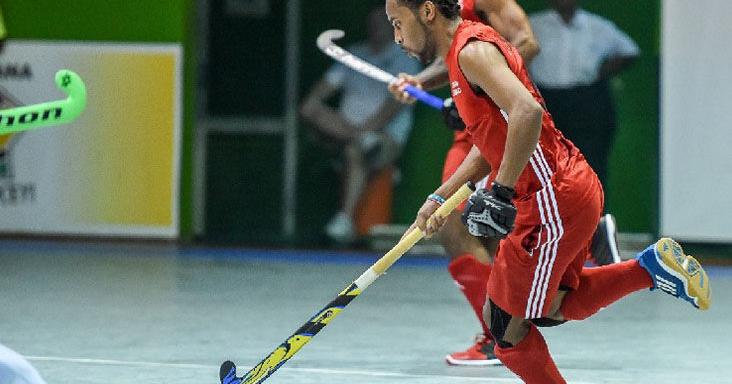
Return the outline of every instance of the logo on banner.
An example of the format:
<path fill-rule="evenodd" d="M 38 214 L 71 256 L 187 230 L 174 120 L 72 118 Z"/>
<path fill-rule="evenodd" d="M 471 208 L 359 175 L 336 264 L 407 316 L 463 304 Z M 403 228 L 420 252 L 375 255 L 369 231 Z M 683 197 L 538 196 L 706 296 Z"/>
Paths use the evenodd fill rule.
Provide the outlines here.
<path fill-rule="evenodd" d="M 15 178 L 13 155 L 15 153 L 18 141 L 22 138 L 23 132 L 3 135 L 0 135 L 0 207 L 15 206 L 34 202 L 36 197 L 36 187 L 35 183 L 25 183 L 17 182 Z M 0 110 L 15 107 L 21 105 L 4 89 L 0 86 Z"/>
<path fill-rule="evenodd" d="M 32 80 L 33 76 L 31 67 L 29 63 L 0 63 L 0 78 L 4 80 Z"/>

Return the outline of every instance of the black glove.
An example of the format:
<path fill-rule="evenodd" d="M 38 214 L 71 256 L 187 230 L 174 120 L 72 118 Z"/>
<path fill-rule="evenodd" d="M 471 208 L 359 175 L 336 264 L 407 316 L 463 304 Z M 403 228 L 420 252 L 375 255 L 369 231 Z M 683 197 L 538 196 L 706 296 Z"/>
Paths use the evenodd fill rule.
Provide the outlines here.
<path fill-rule="evenodd" d="M 493 182 L 492 189 L 481 189 L 475 194 L 471 196 L 462 215 L 462 221 L 467 227 L 469 232 L 474 236 L 490 238 L 504 238 L 512 231 L 517 212 L 515 205 L 511 201 L 515 194 L 515 190 Z"/>
<path fill-rule="evenodd" d="M 456 106 L 452 98 L 446 98 L 442 110 L 443 118 L 446 125 L 451 129 L 457 131 L 463 131 L 466 127 L 463 121 L 460 116 Z"/>

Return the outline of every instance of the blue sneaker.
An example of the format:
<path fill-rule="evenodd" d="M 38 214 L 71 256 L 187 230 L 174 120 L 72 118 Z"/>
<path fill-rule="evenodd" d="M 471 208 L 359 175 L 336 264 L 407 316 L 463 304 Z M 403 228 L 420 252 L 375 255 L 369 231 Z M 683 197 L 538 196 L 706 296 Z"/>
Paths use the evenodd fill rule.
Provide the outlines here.
<path fill-rule="evenodd" d="M 711 291 L 710 282 L 707 274 L 695 258 L 685 255 L 680 245 L 670 238 L 663 238 L 638 254 L 636 258 L 641 266 L 652 276 L 654 286 L 650 290 L 659 289 L 673 296 L 686 300 L 698 309 L 707 310 L 711 304 Z"/>

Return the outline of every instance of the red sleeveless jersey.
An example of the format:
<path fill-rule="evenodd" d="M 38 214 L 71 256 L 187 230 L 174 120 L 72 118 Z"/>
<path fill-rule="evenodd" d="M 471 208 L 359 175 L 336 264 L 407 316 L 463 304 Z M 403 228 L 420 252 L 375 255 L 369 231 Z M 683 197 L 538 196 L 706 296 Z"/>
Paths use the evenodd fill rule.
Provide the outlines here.
<path fill-rule="evenodd" d="M 483 22 L 478 16 L 475 10 L 475 0 L 460 0 L 461 10 L 461 18 L 467 20 L 478 22 Z"/>
<path fill-rule="evenodd" d="M 445 61 L 448 68 L 452 97 L 466 125 L 466 131 L 492 168 L 489 179 L 493 181 L 500 166 L 504 153 L 508 127 L 506 114 L 498 107 L 492 99 L 479 89 L 472 86 L 463 74 L 458 61 L 459 54 L 467 43 L 474 40 L 480 40 L 494 44 L 504 56 L 510 69 L 518 78 L 540 104 L 544 106 L 544 101 L 529 76 L 523 61 L 518 51 L 506 41 L 492 28 L 483 24 L 470 21 L 462 21 L 457 29 Z M 520 176 L 515 187 L 517 200 L 538 191 L 557 174 L 562 174 L 562 168 L 569 165 L 568 159 L 580 151 L 556 129 L 549 113 L 544 111 L 539 144 L 533 154 L 529 163 Z"/>
<path fill-rule="evenodd" d="M 478 22 L 482 22 L 475 8 L 475 0 L 460 0 L 461 12 L 461 19 Z M 472 145 L 468 132 L 464 131 L 455 131 L 453 141 L 453 148 L 458 147 L 460 148 L 460 153 L 468 153 Z M 445 180 L 451 176 L 456 167 L 450 167 L 451 172 L 442 176 Z M 462 160 L 461 161 L 456 164 L 459 164 Z"/>

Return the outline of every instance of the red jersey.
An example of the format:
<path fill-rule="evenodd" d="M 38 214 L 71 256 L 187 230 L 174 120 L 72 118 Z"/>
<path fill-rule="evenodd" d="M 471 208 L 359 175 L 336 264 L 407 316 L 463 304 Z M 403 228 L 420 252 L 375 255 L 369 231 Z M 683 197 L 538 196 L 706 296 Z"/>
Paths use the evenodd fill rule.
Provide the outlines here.
<path fill-rule="evenodd" d="M 466 131 L 471 137 L 473 144 L 477 146 L 492 169 L 489 179 L 493 181 L 501 164 L 506 142 L 508 123 L 506 114 L 496 105 L 494 101 L 479 89 L 474 89 L 461 71 L 458 61 L 459 54 L 465 45 L 472 40 L 479 40 L 493 43 L 504 56 L 511 70 L 540 104 L 545 105 L 543 100 L 530 78 L 519 52 L 490 27 L 483 24 L 464 20 L 457 29 L 445 61 L 448 68 L 452 97 L 466 125 Z M 515 189 L 519 200 L 542 189 L 549 180 L 553 180 L 557 173 L 562 174 L 562 168 L 567 166 L 569 158 L 579 154 L 577 148 L 556 129 L 549 113 L 545 111 L 543 115 L 539 145 L 532 155 L 530 162 L 519 177 Z"/>
<path fill-rule="evenodd" d="M 461 10 L 461 19 L 468 20 L 476 22 L 482 22 L 476 11 L 475 6 L 475 0 L 460 0 Z M 472 145 L 470 142 L 470 138 L 469 134 L 465 131 L 456 131 L 454 135 L 454 144 L 460 146 L 465 147 L 469 150 Z"/>
<path fill-rule="evenodd" d="M 475 9 L 475 0 L 460 0 L 461 10 L 461 18 L 467 20 L 478 22 L 482 22 Z"/>

